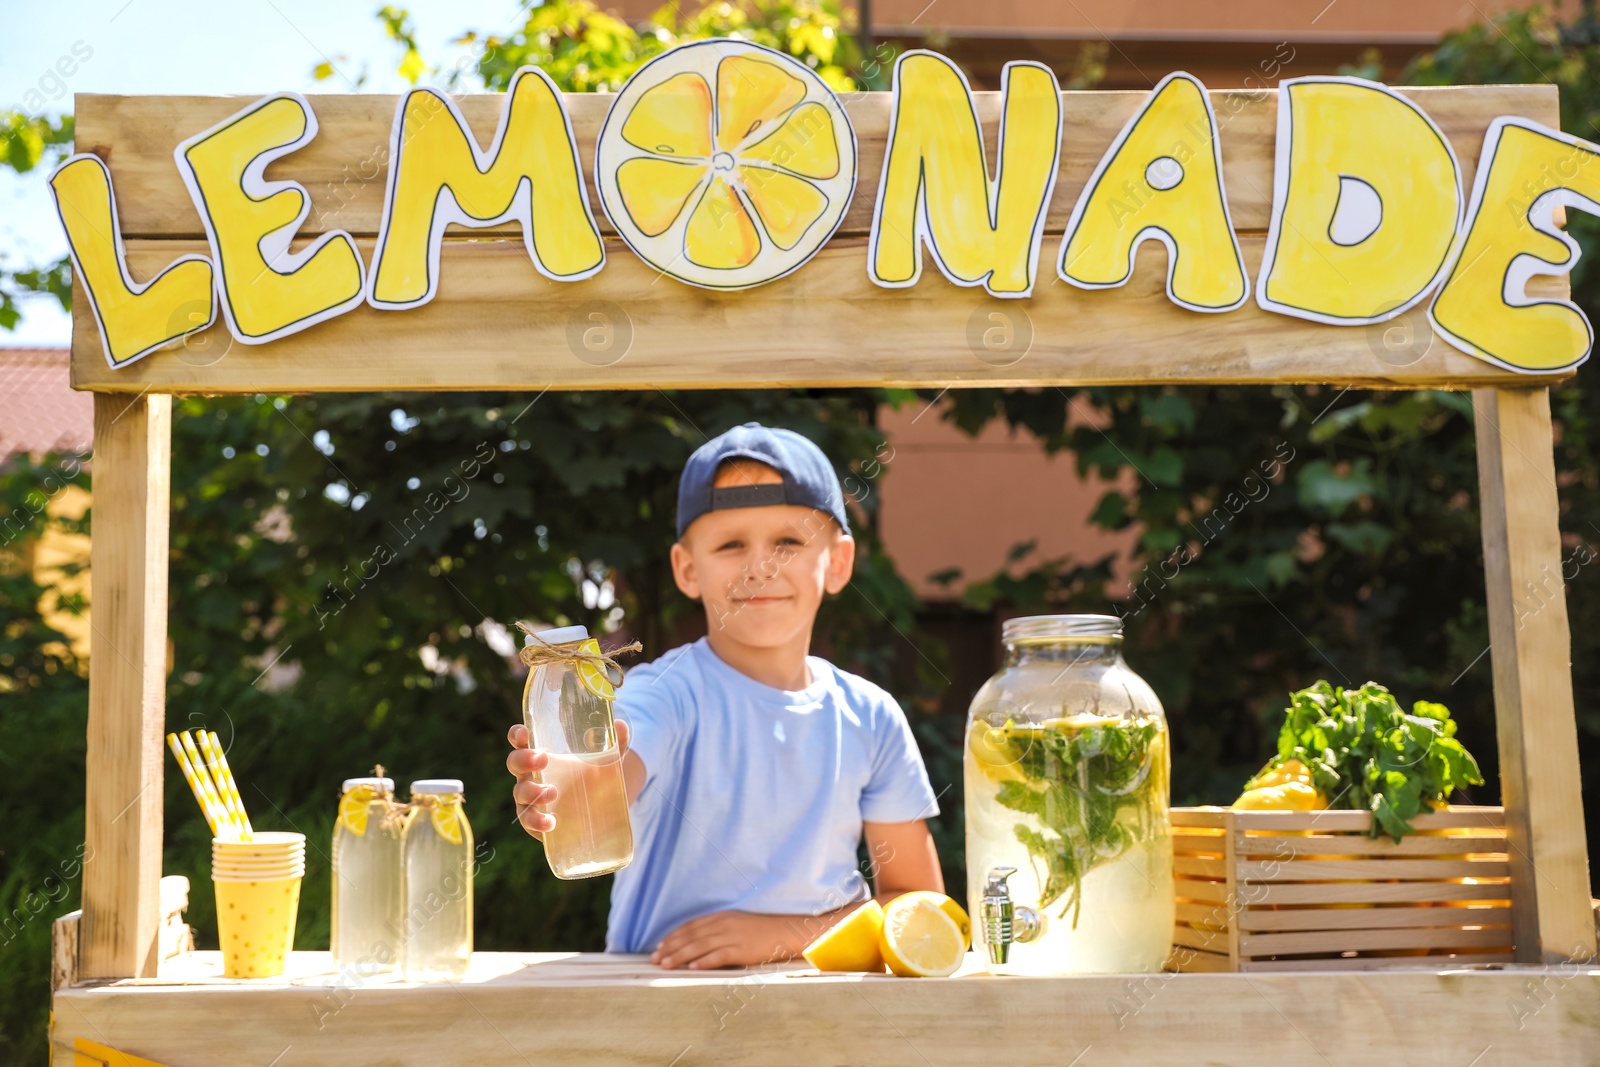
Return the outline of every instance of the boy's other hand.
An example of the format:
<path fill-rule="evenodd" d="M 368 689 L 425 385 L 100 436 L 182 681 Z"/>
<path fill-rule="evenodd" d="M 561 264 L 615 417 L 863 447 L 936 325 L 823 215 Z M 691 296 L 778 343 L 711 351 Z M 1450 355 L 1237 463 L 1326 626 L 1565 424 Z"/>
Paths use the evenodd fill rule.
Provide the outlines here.
<path fill-rule="evenodd" d="M 649 959 L 664 968 L 708 969 L 737 966 L 750 966 L 795 958 L 810 941 L 805 926 L 810 916 L 763 914 L 729 910 L 708 914 L 682 924 L 662 939 Z"/>
<path fill-rule="evenodd" d="M 529 748 L 529 735 L 526 726 L 520 723 L 512 726 L 508 732 L 508 740 L 512 747 L 506 761 L 507 769 L 517 780 L 513 788 L 513 797 L 519 821 L 526 831 L 541 841 L 543 834 L 555 828 L 554 816 L 538 810 L 539 806 L 549 806 L 555 802 L 559 794 L 555 786 L 541 784 L 533 780 L 533 775 L 545 769 L 549 758 L 545 751 Z M 628 750 L 629 728 L 623 720 L 614 720 L 619 746 L 625 755 Z"/>

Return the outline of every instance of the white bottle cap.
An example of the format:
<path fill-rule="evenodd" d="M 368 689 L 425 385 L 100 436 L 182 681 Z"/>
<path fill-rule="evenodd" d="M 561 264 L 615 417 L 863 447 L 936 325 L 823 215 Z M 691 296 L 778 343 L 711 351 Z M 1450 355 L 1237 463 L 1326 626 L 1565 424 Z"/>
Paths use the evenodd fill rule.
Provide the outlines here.
<path fill-rule="evenodd" d="M 549 629 L 533 634 L 525 635 L 524 645 L 536 645 L 542 642 L 548 645 L 557 645 L 581 642 L 590 638 L 586 626 L 576 625 Z"/>
<path fill-rule="evenodd" d="M 369 786 L 391 794 L 394 790 L 394 779 L 387 777 L 358 777 L 344 780 L 342 787 L 342 792 L 347 792 L 359 786 Z"/>
<path fill-rule="evenodd" d="M 413 781 L 410 786 L 411 794 L 437 795 L 463 793 L 464 789 L 463 781 L 458 779 L 427 779 Z"/>

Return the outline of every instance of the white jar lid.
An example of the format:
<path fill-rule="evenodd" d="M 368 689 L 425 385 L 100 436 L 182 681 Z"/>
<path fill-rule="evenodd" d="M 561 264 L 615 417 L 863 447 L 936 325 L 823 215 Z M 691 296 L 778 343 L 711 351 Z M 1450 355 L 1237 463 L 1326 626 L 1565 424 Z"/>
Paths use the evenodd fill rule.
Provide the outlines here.
<path fill-rule="evenodd" d="M 548 645 L 555 645 L 575 643 L 587 640 L 589 636 L 586 626 L 580 625 L 569 626 L 549 629 L 532 634 L 525 635 L 524 645 L 536 645 L 542 642 Z"/>
<path fill-rule="evenodd" d="M 410 788 L 411 794 L 435 795 L 464 793 L 464 781 L 457 779 L 426 779 L 411 782 Z"/>
<path fill-rule="evenodd" d="M 344 780 L 342 786 L 342 792 L 348 792 L 354 788 L 361 786 L 367 786 L 379 789 L 382 791 L 392 793 L 394 789 L 394 779 L 387 777 L 358 777 Z"/>

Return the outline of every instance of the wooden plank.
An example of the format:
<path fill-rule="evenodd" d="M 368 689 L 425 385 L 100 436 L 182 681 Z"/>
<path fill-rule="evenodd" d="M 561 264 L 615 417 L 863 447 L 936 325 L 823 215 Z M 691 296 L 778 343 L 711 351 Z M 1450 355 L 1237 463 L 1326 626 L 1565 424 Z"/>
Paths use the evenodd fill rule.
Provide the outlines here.
<path fill-rule="evenodd" d="M 1504 925 L 1510 923 L 1511 909 L 1508 905 L 1464 908 L 1419 906 L 1411 907 L 1384 906 L 1363 908 L 1310 908 L 1286 910 L 1245 909 L 1237 919 L 1240 930 L 1254 933 L 1316 930 L 1390 929 L 1408 927 L 1484 925 Z"/>
<path fill-rule="evenodd" d="M 52 992 L 76 984 L 78 977 L 79 949 L 79 935 L 82 913 L 80 909 L 55 919 L 52 926 L 51 947 L 51 966 L 50 987 Z"/>
<path fill-rule="evenodd" d="M 611 389 L 743 386 L 959 386 L 1317 382 L 1384 388 L 1460 388 L 1525 379 L 1454 350 L 1435 337 L 1425 355 L 1404 367 L 1387 360 L 1380 329 L 1330 327 L 1263 311 L 1252 302 L 1228 314 L 1201 316 L 1173 305 L 1165 293 L 1166 258 L 1157 244 L 1146 245 L 1131 282 L 1120 290 L 1086 291 L 1047 276 L 1027 301 L 997 301 L 948 282 L 930 265 L 914 288 L 882 290 L 867 279 L 864 239 L 835 240 L 790 278 L 745 292 L 716 293 L 661 277 L 615 240 L 608 243 L 609 265 L 596 277 L 579 283 L 554 283 L 535 272 L 520 241 L 446 242 L 439 296 L 423 309 L 384 312 L 365 307 L 266 346 L 233 344 L 221 322 L 172 351 L 161 351 L 120 370 L 107 367 L 87 299 L 74 299 L 73 386 L 101 391 L 235 393 L 419 389 Z M 205 251 L 201 242 L 136 240 L 128 245 L 131 270 L 142 281 L 180 254 Z M 1008 327 L 1011 347 L 999 353 L 984 348 L 985 331 Z M 610 329 L 603 351 L 584 348 L 597 314 Z M 1251 272 L 1259 265 L 1265 238 L 1249 237 L 1241 243 Z M 1566 286 L 1534 281 L 1529 290 L 1543 297 L 1564 294 Z"/>
<path fill-rule="evenodd" d="M 1179 828 L 1190 828 L 1220 830 L 1224 824 L 1224 816 L 1229 809 L 1217 808 L 1189 808 L 1177 807 L 1171 809 L 1169 816 L 1175 837 L 1180 836 Z M 1210 835 L 1197 835 L 1181 834 L 1185 837 L 1194 836 L 1198 837 Z"/>
<path fill-rule="evenodd" d="M 1177 876 L 1184 877 L 1212 879 L 1222 881 L 1228 877 L 1229 868 L 1226 859 L 1191 855 L 1176 855 L 1174 859 L 1174 871 Z"/>
<path fill-rule="evenodd" d="M 164 700 L 165 696 L 171 398 L 154 394 L 141 397 L 96 396 L 95 407 L 91 563 L 93 604 L 86 762 L 86 846 L 83 872 L 80 974 L 86 978 L 116 978 L 157 973 L 163 800 L 162 790 Z"/>
<path fill-rule="evenodd" d="M 1506 860 L 1426 859 L 1385 861 L 1359 860 L 1344 861 L 1336 860 L 1239 861 L 1238 865 L 1239 881 L 1250 883 L 1350 881 L 1401 879 L 1438 880 L 1457 878 L 1505 878 L 1511 871 Z M 1366 887 L 1359 884 L 1346 885 L 1348 900 L 1361 901 Z"/>
<path fill-rule="evenodd" d="M 176 143 L 229 117 L 257 97 L 199 96 L 126 96 L 79 94 L 76 98 L 76 150 L 93 152 L 110 162 L 125 237 L 202 237 L 198 216 L 172 162 Z M 267 179 L 297 179 L 311 194 L 312 207 L 302 234 L 342 228 L 358 236 L 376 236 L 386 187 L 388 151 L 395 95 L 310 95 L 320 132 L 310 145 L 267 169 Z M 1234 224 L 1242 232 L 1266 232 L 1272 192 L 1277 103 L 1275 90 L 1213 90 L 1224 162 L 1224 180 Z M 1397 88 L 1431 115 L 1454 146 L 1469 189 L 1485 130 L 1496 116 L 1517 114 L 1558 127 L 1557 91 L 1548 85 Z M 1148 94 L 1135 91 L 1063 92 L 1063 150 L 1045 231 L 1061 234 L 1083 186 L 1124 123 L 1138 110 Z M 886 144 L 890 111 L 888 93 L 850 93 L 841 98 L 858 138 L 858 188 L 839 232 L 848 235 L 864 235 L 870 226 Z M 567 105 L 597 221 L 611 233 L 593 186 L 593 149 L 612 96 L 567 93 Z M 464 116 L 482 145 L 491 143 L 501 112 L 503 93 L 456 95 Z M 974 93 L 992 165 L 999 129 L 1000 93 Z M 512 226 L 497 228 L 500 234 L 521 232 Z"/>
<path fill-rule="evenodd" d="M 55 995 L 53 1038 L 69 1046 L 80 1035 L 168 1065 L 217 1064 L 219 1029 L 195 1020 L 224 1020 L 228 1063 L 405 1067 L 444 1064 L 602 1063 L 658 1067 L 668 1063 L 778 1066 L 841 1063 L 912 1067 L 994 1064 L 998 1047 L 1007 1063 L 1188 1064 L 1276 1067 L 1287 1062 L 1468 1064 L 1489 1045 L 1513 1051 L 1520 1063 L 1591 1063 L 1600 1019 L 1600 970 L 1546 971 L 1252 974 L 1120 975 L 992 979 L 978 973 L 944 980 L 738 971 L 693 975 L 659 971 L 637 956 L 605 962 L 612 978 L 577 979 L 594 955 L 554 961 L 557 977 L 539 977 L 548 965 L 523 957 L 487 960 L 464 982 L 416 986 L 375 982 L 355 989 L 318 952 L 321 976 L 178 986 L 144 983 L 72 988 Z M 994 1019 L 1027 1020 L 996 1033 Z M 1539 999 L 1530 999 L 1529 980 L 1540 983 Z M 597 1026 L 595 1005 L 609 1008 Z"/>
<path fill-rule="evenodd" d="M 1230 917 L 1226 902 L 1209 903 L 1181 901 L 1176 906 L 1176 921 L 1203 928 L 1227 929 Z"/>
<path fill-rule="evenodd" d="M 1193 879 L 1178 878 L 1175 883 L 1175 895 L 1180 900 L 1192 900 L 1226 904 L 1229 898 L 1229 891 L 1226 882 L 1193 880 Z"/>
<path fill-rule="evenodd" d="M 1509 968 L 1516 962 L 1510 951 L 1499 953 L 1450 953 L 1440 950 L 1424 955 L 1401 957 L 1383 957 L 1367 956 L 1320 960 L 1244 960 L 1239 970 L 1252 973 L 1273 972 L 1277 973 L 1406 971 L 1445 972 L 1464 967 L 1488 967 Z M 1529 1010 L 1536 1006 L 1529 1004 Z"/>
<path fill-rule="evenodd" d="M 1501 784 L 1514 870 L 1513 885 L 1519 961 L 1547 963 L 1594 957 L 1596 950 L 1570 661 L 1571 643 L 1566 607 L 1549 395 L 1546 389 L 1482 390 L 1474 393 L 1482 523 Z"/>
<path fill-rule="evenodd" d="M 1509 926 L 1478 929 L 1442 927 L 1428 928 L 1401 928 L 1366 931 L 1348 930 L 1243 935 L 1240 939 L 1240 958 L 1279 955 L 1368 950 L 1394 950 L 1418 948 L 1510 948 L 1512 934 Z"/>
<path fill-rule="evenodd" d="M 1469 884 L 1454 882 L 1385 882 L 1353 886 L 1349 883 L 1272 885 L 1260 883 L 1249 886 L 1243 895 L 1249 906 L 1290 905 L 1347 903 L 1352 901 L 1352 889 L 1360 889 L 1361 902 L 1371 903 L 1473 901 L 1501 901 L 1509 903 L 1511 890 L 1509 883 Z"/>
<path fill-rule="evenodd" d="M 1215 953 L 1196 950 L 1185 946 L 1180 946 L 1169 959 L 1167 968 L 1177 970 L 1183 973 L 1226 973 L 1234 970 L 1227 956 Z"/>
<path fill-rule="evenodd" d="M 1226 953 L 1230 946 L 1230 937 L 1228 931 L 1207 930 L 1179 925 L 1174 928 L 1174 944 L 1198 950 Z"/>
<path fill-rule="evenodd" d="M 1366 811 L 1327 810 L 1311 812 L 1288 812 L 1242 811 L 1235 813 L 1236 825 L 1241 831 L 1301 831 L 1312 830 L 1326 833 L 1345 832 L 1370 832 L 1372 816 Z M 1450 809 L 1416 816 L 1411 823 L 1418 831 L 1468 828 L 1495 829 L 1506 826 L 1504 810 L 1501 806 L 1453 805 Z"/>
<path fill-rule="evenodd" d="M 1361 856 L 1374 858 L 1433 855 L 1504 854 L 1508 849 L 1506 836 L 1407 836 L 1396 842 L 1386 836 L 1375 839 L 1356 835 L 1316 835 L 1308 837 L 1266 837 L 1238 833 L 1234 836 L 1236 852 L 1242 855 L 1270 855 L 1282 858 L 1310 856 Z"/>

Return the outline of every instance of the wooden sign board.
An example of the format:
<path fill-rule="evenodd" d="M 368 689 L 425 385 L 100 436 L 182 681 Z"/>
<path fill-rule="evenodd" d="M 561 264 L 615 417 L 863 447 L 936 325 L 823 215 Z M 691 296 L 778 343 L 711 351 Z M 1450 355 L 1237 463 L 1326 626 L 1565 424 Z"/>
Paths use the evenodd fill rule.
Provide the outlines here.
<path fill-rule="evenodd" d="M 534 269 L 515 223 L 475 231 L 453 226 L 444 245 L 437 299 L 400 313 L 365 306 L 267 345 L 237 344 L 221 322 L 130 365 L 109 367 L 82 287 L 74 301 L 73 386 L 105 392 L 238 393 L 340 390 L 832 386 L 981 386 L 1313 382 L 1392 388 L 1530 387 L 1558 381 L 1568 373 L 1516 374 L 1467 355 L 1429 331 L 1424 302 L 1397 319 L 1368 326 L 1331 326 L 1263 311 L 1253 299 L 1224 314 L 1202 315 L 1177 306 L 1165 295 L 1166 255 L 1148 243 L 1127 286 L 1094 292 L 1064 283 L 1050 266 L 1076 200 L 1109 147 L 1150 95 L 1137 92 L 1063 92 L 1060 165 L 1045 219 L 1038 283 L 1027 300 L 999 300 L 928 270 L 910 288 L 883 289 L 868 278 L 868 242 L 890 123 L 890 93 L 854 93 L 839 97 L 855 131 L 859 174 L 853 199 L 833 238 L 805 266 L 778 281 L 743 291 L 720 292 L 684 285 L 633 255 L 597 209 L 607 255 L 604 270 L 581 282 L 552 282 Z M 206 233 L 172 158 L 177 143 L 224 120 L 249 103 L 237 97 L 77 97 L 77 144 L 110 164 L 130 275 L 143 281 L 184 253 L 206 254 Z M 319 133 L 307 145 L 267 167 L 266 178 L 299 181 L 312 203 L 293 248 L 338 228 L 351 234 L 369 265 L 383 212 L 395 96 L 312 96 Z M 1250 278 L 1259 270 L 1272 209 L 1278 92 L 1211 91 L 1232 222 Z M 1556 88 L 1546 85 L 1396 89 L 1423 109 L 1449 141 L 1469 190 L 1487 129 L 1496 118 L 1516 115 L 1553 127 L 1559 123 Z M 595 146 L 611 97 L 576 93 L 564 98 L 592 203 Z M 503 95 L 473 94 L 454 98 L 481 145 L 495 137 Z M 976 92 L 973 97 L 993 169 L 1001 94 Z M 1565 299 L 1566 277 L 1535 277 L 1528 293 L 1540 299 Z"/>

